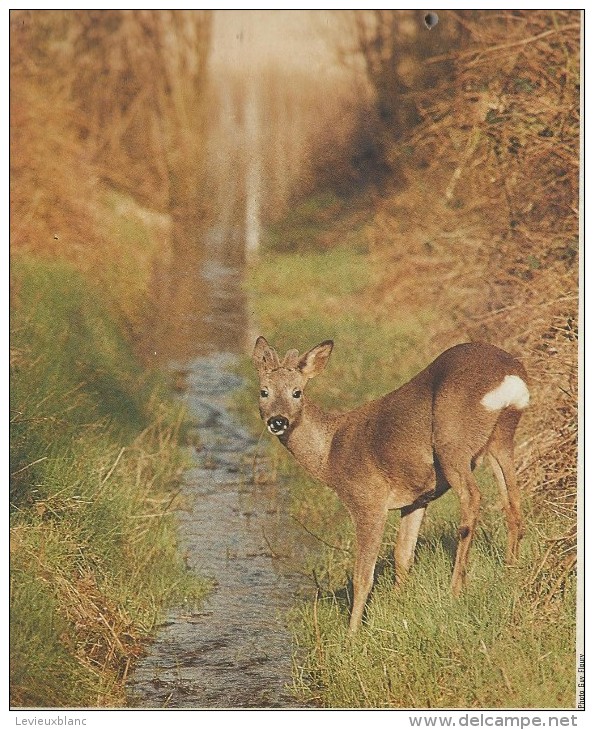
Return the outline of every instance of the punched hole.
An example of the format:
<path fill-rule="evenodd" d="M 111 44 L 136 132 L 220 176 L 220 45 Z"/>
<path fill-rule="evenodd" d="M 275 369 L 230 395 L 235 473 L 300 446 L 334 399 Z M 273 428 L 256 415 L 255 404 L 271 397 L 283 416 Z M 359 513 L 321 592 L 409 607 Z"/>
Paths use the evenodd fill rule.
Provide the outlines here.
<path fill-rule="evenodd" d="M 424 22 L 427 28 L 431 30 L 438 24 L 439 18 L 437 14 L 433 12 L 428 12 L 424 17 Z"/>

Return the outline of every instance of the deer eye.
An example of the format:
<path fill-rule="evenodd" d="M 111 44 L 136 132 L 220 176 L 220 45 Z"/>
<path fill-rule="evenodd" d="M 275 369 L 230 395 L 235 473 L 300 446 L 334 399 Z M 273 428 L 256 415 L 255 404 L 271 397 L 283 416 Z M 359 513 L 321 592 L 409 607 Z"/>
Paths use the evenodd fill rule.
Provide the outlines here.
<path fill-rule="evenodd" d="M 302 392 L 301 390 L 295 389 L 292 394 L 293 398 L 297 399 L 301 398 Z"/>
<path fill-rule="evenodd" d="M 266 389 L 262 389 L 260 392 L 260 396 L 263 398 L 267 398 L 269 394 L 268 390 Z"/>

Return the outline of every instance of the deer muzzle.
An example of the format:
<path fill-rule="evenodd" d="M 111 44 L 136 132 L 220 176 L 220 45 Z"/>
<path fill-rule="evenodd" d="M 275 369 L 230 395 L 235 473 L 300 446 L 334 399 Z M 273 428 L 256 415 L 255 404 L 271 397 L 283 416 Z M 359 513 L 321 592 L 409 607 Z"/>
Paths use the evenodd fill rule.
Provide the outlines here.
<path fill-rule="evenodd" d="M 280 436 L 284 434 L 289 427 L 289 423 L 288 419 L 282 416 L 275 416 L 267 419 L 267 427 L 270 433 L 276 436 Z"/>

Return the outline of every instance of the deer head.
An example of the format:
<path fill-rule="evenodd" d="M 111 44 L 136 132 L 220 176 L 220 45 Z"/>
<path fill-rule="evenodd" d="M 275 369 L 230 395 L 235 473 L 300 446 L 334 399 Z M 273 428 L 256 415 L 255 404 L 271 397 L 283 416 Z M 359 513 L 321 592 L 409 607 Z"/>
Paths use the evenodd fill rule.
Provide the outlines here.
<path fill-rule="evenodd" d="M 300 357 L 298 351 L 294 349 L 289 350 L 281 361 L 277 353 L 268 343 L 264 337 L 258 337 L 253 354 L 253 361 L 259 375 L 260 391 L 259 410 L 262 418 L 271 434 L 281 437 L 289 432 L 299 421 L 304 402 L 303 395 L 307 382 L 324 369 L 332 351 L 333 342 L 328 339 L 310 350 Z"/>

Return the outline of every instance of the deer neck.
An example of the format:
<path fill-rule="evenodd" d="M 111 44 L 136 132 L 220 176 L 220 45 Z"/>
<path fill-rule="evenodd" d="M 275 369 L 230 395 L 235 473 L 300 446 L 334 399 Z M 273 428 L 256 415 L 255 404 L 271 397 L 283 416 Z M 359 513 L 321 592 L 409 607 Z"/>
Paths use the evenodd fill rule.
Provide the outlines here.
<path fill-rule="evenodd" d="M 323 480 L 333 437 L 336 430 L 336 424 L 340 415 L 326 413 L 316 405 L 306 401 L 303 405 L 303 409 L 299 420 L 290 431 L 283 443 L 303 468 L 315 478 Z"/>

